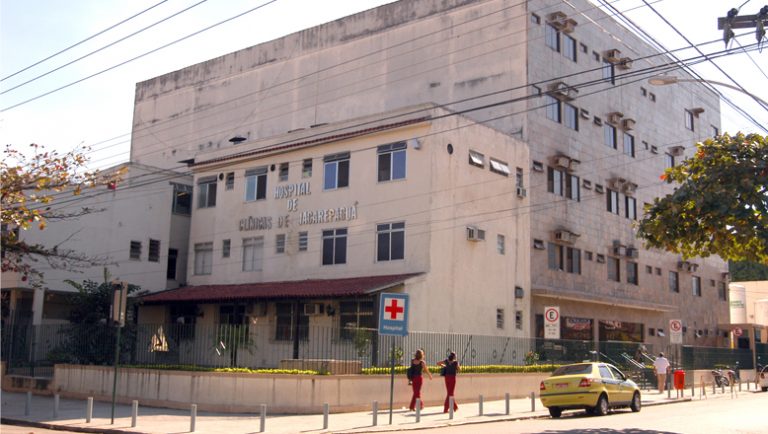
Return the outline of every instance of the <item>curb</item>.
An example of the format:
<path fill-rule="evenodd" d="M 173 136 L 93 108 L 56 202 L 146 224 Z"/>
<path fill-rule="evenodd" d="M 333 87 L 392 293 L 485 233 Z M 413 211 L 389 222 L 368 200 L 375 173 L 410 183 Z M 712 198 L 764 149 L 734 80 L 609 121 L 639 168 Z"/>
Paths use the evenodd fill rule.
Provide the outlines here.
<path fill-rule="evenodd" d="M 152 434 L 135 431 L 128 431 L 116 429 L 102 428 L 79 427 L 75 426 L 67 426 L 41 422 L 36 422 L 23 420 L 4 418 L 0 418 L 0 423 L 8 425 L 41 428 L 51 430 L 56 430 L 76 432 L 99 434 Z"/>

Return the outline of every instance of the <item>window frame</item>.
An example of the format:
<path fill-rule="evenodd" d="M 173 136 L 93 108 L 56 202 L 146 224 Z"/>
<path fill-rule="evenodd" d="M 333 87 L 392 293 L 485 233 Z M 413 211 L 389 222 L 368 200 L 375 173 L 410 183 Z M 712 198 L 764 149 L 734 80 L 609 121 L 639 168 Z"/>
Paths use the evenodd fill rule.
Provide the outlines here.
<path fill-rule="evenodd" d="M 625 217 L 632 220 L 637 220 L 637 202 L 635 198 L 630 196 L 625 195 Z"/>
<path fill-rule="evenodd" d="M 479 152 L 470 149 L 468 155 L 468 160 L 469 164 L 478 167 L 485 168 L 485 155 Z"/>
<path fill-rule="evenodd" d="M 141 260 L 142 244 L 142 242 L 140 241 L 131 240 L 130 242 L 129 255 L 129 259 L 134 260 Z"/>
<path fill-rule="evenodd" d="M 262 200 L 266 200 L 268 184 L 268 166 L 262 166 L 246 170 L 244 178 L 245 180 L 245 202 L 252 202 Z"/>
<path fill-rule="evenodd" d="M 699 276 L 692 275 L 691 277 L 692 289 L 692 295 L 698 297 L 702 297 L 701 277 Z"/>
<path fill-rule="evenodd" d="M 679 273 L 676 271 L 670 270 L 668 274 L 668 286 L 671 292 L 679 293 L 680 291 L 679 277 Z"/>
<path fill-rule="evenodd" d="M 611 124 L 605 123 L 603 128 L 604 132 L 604 144 L 608 147 L 617 150 L 617 143 L 618 139 L 617 132 L 617 128 Z"/>
<path fill-rule="evenodd" d="M 545 104 L 545 108 L 546 114 L 546 118 L 557 123 L 562 123 L 562 101 L 549 94 L 544 94 Z"/>
<path fill-rule="evenodd" d="M 278 182 L 287 182 L 289 179 L 289 172 L 290 166 L 289 162 L 281 162 L 283 163 L 279 163 L 278 170 Z"/>
<path fill-rule="evenodd" d="M 577 58 L 578 46 L 576 39 L 566 34 L 563 34 L 562 43 L 562 53 L 567 59 L 577 62 Z"/>
<path fill-rule="evenodd" d="M 378 183 L 406 179 L 407 174 L 407 143 L 404 141 L 378 146 L 377 151 L 377 179 Z M 388 167 L 383 167 L 384 164 Z"/>
<path fill-rule="evenodd" d="M 341 153 L 326 155 L 323 160 L 324 162 L 323 190 L 326 191 L 334 190 L 349 187 L 350 179 L 350 170 L 351 166 L 350 157 L 350 152 L 343 152 Z"/>
<path fill-rule="evenodd" d="M 298 234 L 298 250 L 299 252 L 303 252 L 308 251 L 308 232 L 306 231 L 300 231 Z"/>
<path fill-rule="evenodd" d="M 510 176 L 511 172 L 508 163 L 493 158 L 489 158 L 489 171 L 505 176 Z"/>
<path fill-rule="evenodd" d="M 264 237 L 262 236 L 246 237 L 242 239 L 241 250 L 241 272 L 258 272 L 263 271 L 264 253 Z M 250 258 L 248 255 L 250 251 Z"/>
<path fill-rule="evenodd" d="M 161 241 L 156 239 L 151 239 L 150 237 L 148 247 L 148 262 L 159 262 L 160 256 L 160 251 Z"/>
<path fill-rule="evenodd" d="M 195 243 L 193 248 L 194 252 L 194 262 L 193 271 L 194 275 L 212 275 L 213 243 L 211 242 L 203 242 L 201 243 Z"/>
<path fill-rule="evenodd" d="M 635 140 L 634 136 L 627 132 L 623 132 L 623 153 L 635 159 L 636 153 Z"/>
<path fill-rule="evenodd" d="M 387 262 L 405 259 L 405 221 L 398 222 L 380 223 L 376 224 L 376 262 Z M 382 250 L 386 247 L 386 252 Z"/>
<path fill-rule="evenodd" d="M 312 157 L 307 159 L 302 160 L 302 179 L 310 178 L 312 177 L 313 167 L 313 161 Z"/>
<path fill-rule="evenodd" d="M 611 213 L 616 215 L 620 215 L 620 205 L 619 203 L 620 199 L 620 195 L 618 191 L 608 188 L 606 190 L 606 210 Z"/>
<path fill-rule="evenodd" d="M 191 215 L 193 194 L 194 188 L 191 186 L 185 184 L 171 183 L 173 187 L 173 192 L 172 213 L 180 215 Z M 179 199 L 185 195 L 189 198 L 182 201 Z M 179 202 L 186 202 L 186 210 L 184 210 L 183 205 Z"/>
<path fill-rule="evenodd" d="M 691 131 L 695 131 L 694 119 L 694 115 L 692 111 L 687 109 L 684 109 L 684 125 L 687 130 Z"/>
<path fill-rule="evenodd" d="M 563 116 L 564 120 L 563 122 L 566 127 L 575 131 L 579 131 L 579 108 L 573 105 L 568 103 L 563 103 Z"/>
<path fill-rule="evenodd" d="M 217 181 L 216 176 L 206 176 L 208 177 L 203 177 L 198 180 L 198 209 L 208 208 L 212 208 L 216 206 L 217 194 Z"/>
<path fill-rule="evenodd" d="M 332 229 L 327 229 L 322 231 L 322 265 L 341 265 L 347 263 L 347 254 L 348 228 L 336 228 Z"/>
<path fill-rule="evenodd" d="M 286 238 L 286 234 L 282 233 L 280 234 L 276 234 L 275 239 L 275 253 L 278 254 L 284 254 L 286 251 L 286 246 L 287 242 Z"/>
<path fill-rule="evenodd" d="M 634 285 L 639 285 L 639 270 L 638 263 L 631 261 L 627 261 L 625 267 L 627 283 Z"/>
<path fill-rule="evenodd" d="M 497 234 L 497 252 L 501 255 L 505 255 L 506 249 L 506 240 L 504 235 L 502 234 Z"/>
<path fill-rule="evenodd" d="M 621 261 L 619 257 L 608 256 L 606 257 L 607 273 L 607 280 L 615 282 L 621 282 Z"/>
<path fill-rule="evenodd" d="M 559 52 L 561 51 L 560 44 L 560 31 L 550 23 L 545 23 L 545 45 L 554 51 Z"/>

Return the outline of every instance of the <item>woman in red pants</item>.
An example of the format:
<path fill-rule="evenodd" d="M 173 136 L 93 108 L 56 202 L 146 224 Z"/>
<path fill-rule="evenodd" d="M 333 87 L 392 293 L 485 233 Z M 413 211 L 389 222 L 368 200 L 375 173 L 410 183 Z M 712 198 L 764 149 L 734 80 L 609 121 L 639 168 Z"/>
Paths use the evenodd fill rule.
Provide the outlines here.
<path fill-rule="evenodd" d="M 455 387 L 457 374 L 460 369 L 460 365 L 456 359 L 456 354 L 452 351 L 446 360 L 438 362 L 438 366 L 444 367 L 444 375 L 447 394 L 444 404 L 444 413 L 449 412 L 449 406 L 450 398 L 454 396 Z M 453 406 L 455 411 L 459 409 L 454 399 Z"/>
<path fill-rule="evenodd" d="M 411 411 L 415 411 L 416 398 L 421 399 L 421 388 L 423 380 L 422 372 L 424 372 L 428 375 L 430 380 L 433 378 L 424 359 L 424 350 L 418 349 L 415 354 L 413 359 L 411 361 L 411 384 L 413 389 L 413 393 L 409 408 Z M 422 400 L 420 408 L 423 409 L 423 402 Z"/>

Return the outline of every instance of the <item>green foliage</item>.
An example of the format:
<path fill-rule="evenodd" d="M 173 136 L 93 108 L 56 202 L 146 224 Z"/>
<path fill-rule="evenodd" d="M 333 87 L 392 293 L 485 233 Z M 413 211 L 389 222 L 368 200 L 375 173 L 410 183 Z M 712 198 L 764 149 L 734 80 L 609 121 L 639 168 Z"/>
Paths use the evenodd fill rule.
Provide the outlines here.
<path fill-rule="evenodd" d="M 693 157 L 685 160 L 680 165 L 667 169 L 661 178 L 669 183 L 676 182 L 680 186 L 672 193 L 656 200 L 645 208 L 646 215 L 639 225 L 638 237 L 644 239 L 648 246 L 681 254 L 685 258 L 715 255 L 732 260 L 753 260 L 768 264 L 768 138 L 757 134 L 739 134 L 735 136 L 723 135 L 697 144 L 697 151 Z"/>
<path fill-rule="evenodd" d="M 206 372 L 238 373 L 251 374 L 269 374 L 292 375 L 329 375 L 327 374 L 322 374 L 317 371 L 311 370 L 283 369 L 262 369 L 240 368 L 231 368 L 233 367 L 221 368 L 205 367 L 189 365 L 126 365 L 123 367 L 131 368 L 164 370 L 183 371 Z"/>
<path fill-rule="evenodd" d="M 461 366 L 461 373 L 524 373 L 547 372 L 552 372 L 561 365 L 549 364 L 540 364 L 538 365 L 519 366 L 507 365 L 491 365 L 469 366 Z M 362 375 L 388 375 L 391 371 L 391 367 L 372 367 L 362 369 Z M 395 374 L 405 376 L 406 366 L 395 366 Z M 439 372 L 440 366 L 429 366 L 430 371 L 434 373 Z"/>
<path fill-rule="evenodd" d="M 748 261 L 729 261 L 729 271 L 731 275 L 731 280 L 735 282 L 746 281 L 757 281 L 768 280 L 768 265 L 764 265 L 759 263 Z"/>
<path fill-rule="evenodd" d="M 540 359 L 540 354 L 534 351 L 530 351 L 525 354 L 525 364 L 528 365 L 533 365 L 537 364 Z"/>

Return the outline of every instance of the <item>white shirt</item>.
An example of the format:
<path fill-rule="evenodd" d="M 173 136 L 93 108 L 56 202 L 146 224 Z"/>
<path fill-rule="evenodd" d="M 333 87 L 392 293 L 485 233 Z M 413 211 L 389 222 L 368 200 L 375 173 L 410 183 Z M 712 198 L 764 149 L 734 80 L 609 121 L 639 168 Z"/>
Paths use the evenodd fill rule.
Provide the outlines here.
<path fill-rule="evenodd" d="M 657 357 L 654 362 L 654 367 L 657 373 L 660 374 L 666 374 L 668 369 L 670 365 L 668 360 L 664 357 Z"/>

